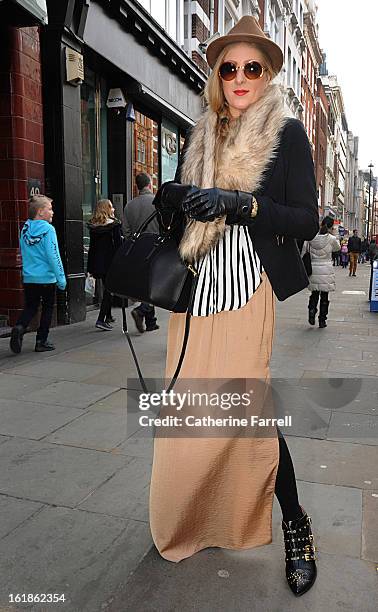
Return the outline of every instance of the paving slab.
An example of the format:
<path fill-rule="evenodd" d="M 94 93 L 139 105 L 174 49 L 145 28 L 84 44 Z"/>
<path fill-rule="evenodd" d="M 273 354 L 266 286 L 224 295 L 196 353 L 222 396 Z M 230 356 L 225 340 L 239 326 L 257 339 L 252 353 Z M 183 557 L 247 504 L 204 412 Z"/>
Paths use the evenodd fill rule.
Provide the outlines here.
<path fill-rule="evenodd" d="M 0 559 L 0 606 L 8 604 L 8 593 L 65 593 L 66 602 L 48 606 L 35 604 L 32 611 L 45 612 L 52 609 L 67 610 L 71 612 L 98 612 L 101 608 L 101 602 L 110 596 L 117 586 L 128 577 L 152 545 L 148 526 L 142 522 L 132 521 L 76 510 L 61 508 L 46 508 L 18 529 L 2 540 L 2 553 Z"/>
<path fill-rule="evenodd" d="M 118 414 L 123 414 L 127 413 L 127 391 L 123 389 L 119 389 L 119 390 L 104 398 L 99 400 L 90 406 L 90 411 L 96 411 L 113 413 Z"/>
<path fill-rule="evenodd" d="M 91 385 L 83 383 L 63 381 L 50 384 L 39 390 L 30 392 L 27 397 L 21 394 L 20 399 L 26 399 L 31 402 L 40 403 L 78 408 L 86 408 L 92 404 L 118 390 L 117 387 L 98 384 L 99 385 Z"/>
<path fill-rule="evenodd" d="M 56 445 L 21 439 L 13 439 L 0 446 L 0 493 L 19 497 L 51 504 L 64 505 L 72 507 L 79 503 L 91 492 L 110 477 L 126 463 L 124 457 L 94 451 Z"/>
<path fill-rule="evenodd" d="M 369 415 L 338 411 L 333 413 L 331 419 L 327 435 L 327 439 L 351 442 L 367 445 L 378 445 L 378 416 L 373 416 Z"/>
<path fill-rule="evenodd" d="M 80 504 L 80 508 L 86 510 L 93 512 L 148 522 L 149 518 L 148 502 L 149 498 L 149 486 L 151 471 L 151 465 L 150 461 L 144 458 L 134 457 L 129 457 L 127 465 L 116 473 L 116 474 L 93 492 L 85 501 Z"/>
<path fill-rule="evenodd" d="M 69 445 L 102 451 L 110 451 L 116 447 L 127 438 L 126 419 L 126 411 L 122 414 L 105 413 L 97 411 L 86 413 L 80 418 L 60 428 L 59 430 L 45 438 L 46 442 L 63 445 Z"/>
<path fill-rule="evenodd" d="M 338 442 L 331 440 L 323 440 L 286 436 L 286 440 L 295 466 L 296 475 L 299 480 L 350 487 L 355 487 L 361 489 L 372 489 L 378 491 L 378 447 L 355 444 L 348 442 Z"/>
<path fill-rule="evenodd" d="M 0 514 L 1 518 L 0 525 L 0 539 L 3 538 L 31 517 L 42 509 L 45 505 L 30 501 L 7 496 L 0 494 Z"/>
<path fill-rule="evenodd" d="M 80 381 L 86 378 L 93 377 L 107 371 L 105 367 L 97 365 L 90 365 L 82 364 L 78 367 L 74 364 L 54 359 L 50 359 L 47 361 L 39 361 L 33 364 L 25 364 L 8 370 L 8 374 L 17 374 L 31 376 L 39 378 L 47 378 L 56 380 L 75 381 Z"/>
<path fill-rule="evenodd" d="M 300 502 L 312 518 L 315 543 L 320 552 L 325 552 L 339 556 L 346 555 L 353 557 L 360 558 L 361 552 L 362 495 L 362 491 L 353 488 L 305 482 L 298 482 L 298 492 Z M 281 525 L 282 515 L 279 506 L 275 502 L 273 516 L 273 541 L 283 542 Z"/>
<path fill-rule="evenodd" d="M 135 457 L 144 457 L 152 461 L 153 451 L 153 439 L 151 432 L 147 431 L 147 428 L 142 428 L 137 431 L 131 436 L 123 443 L 116 448 L 117 452 L 123 455 Z"/>
<path fill-rule="evenodd" d="M 331 360 L 328 367 L 334 372 L 349 373 L 362 376 L 367 375 L 378 376 L 378 361 L 361 361 L 353 360 L 349 361 L 345 360 L 338 363 L 337 360 Z"/>
<path fill-rule="evenodd" d="M 284 407 L 280 410 L 280 414 L 288 415 L 292 417 L 292 425 L 290 426 L 280 428 L 285 435 L 294 436 L 298 436 L 310 438 L 324 439 L 327 435 L 328 428 L 331 417 L 331 411 L 323 408 L 307 406 L 301 406 L 299 407 L 294 405 L 288 408 Z"/>
<path fill-rule="evenodd" d="M 279 555 L 275 546 L 267 546 L 244 552 L 207 549 L 177 564 L 162 560 L 155 548 L 151 550 L 126 584 L 115 593 L 112 601 L 104 602 L 103 608 L 104 612 L 176 612 L 211 612 L 222 610 L 237 612 L 287 612 L 308 610 L 312 612 L 334 612 L 363 610 L 367 612 L 375 612 L 378 589 L 375 565 L 343 555 L 338 556 L 322 553 L 318 565 L 318 577 L 315 586 L 302 598 L 295 598 L 285 584 L 283 552 Z"/>
<path fill-rule="evenodd" d="M 0 430 L 2 434 L 12 436 L 19 436 L 25 438 L 37 440 L 42 438 L 50 433 L 83 415 L 82 410 L 60 406 L 52 406 L 44 404 L 36 404 L 29 402 L 25 402 L 13 399 L 0 399 Z"/>
<path fill-rule="evenodd" d="M 0 397 L 3 399 L 22 399 L 23 396 L 27 396 L 32 392 L 41 389 L 41 386 L 49 383 L 45 381 L 41 384 L 41 380 L 33 377 L 10 374 L 4 372 L 0 372 Z M 51 378 L 49 382 L 54 382 L 55 379 Z"/>
<path fill-rule="evenodd" d="M 362 557 L 363 559 L 372 561 L 378 564 L 378 495 L 376 491 L 364 491 L 363 496 L 363 512 L 362 535 Z"/>
<path fill-rule="evenodd" d="M 112 350 L 106 345 L 100 350 L 90 350 L 86 347 L 79 350 L 71 350 L 59 355 L 59 362 L 64 363 L 91 365 L 113 366 L 118 363 L 121 354 L 120 350 L 116 351 L 113 346 Z M 122 352 L 124 355 L 124 368 L 128 370 L 132 363 L 132 358 L 128 359 L 127 352 L 127 347 L 123 347 Z"/>

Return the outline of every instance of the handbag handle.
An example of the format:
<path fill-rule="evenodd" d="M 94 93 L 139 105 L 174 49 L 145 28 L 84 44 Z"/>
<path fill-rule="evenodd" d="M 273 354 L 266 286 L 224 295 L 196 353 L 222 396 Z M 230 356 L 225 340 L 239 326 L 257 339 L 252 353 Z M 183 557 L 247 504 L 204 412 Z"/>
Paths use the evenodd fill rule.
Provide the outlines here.
<path fill-rule="evenodd" d="M 190 328 L 190 323 L 194 301 L 196 288 L 198 283 L 199 274 L 190 268 L 194 275 L 189 300 L 188 308 L 186 313 L 184 334 L 182 346 L 180 354 L 176 368 L 172 378 L 165 392 L 169 393 L 173 388 L 179 375 L 184 358 L 188 341 Z M 137 371 L 139 380 L 142 388 L 146 394 L 148 391 L 147 386 L 144 379 L 128 330 L 126 312 L 125 300 L 123 297 L 121 306 L 122 314 L 122 331 L 128 342 L 134 361 Z"/>

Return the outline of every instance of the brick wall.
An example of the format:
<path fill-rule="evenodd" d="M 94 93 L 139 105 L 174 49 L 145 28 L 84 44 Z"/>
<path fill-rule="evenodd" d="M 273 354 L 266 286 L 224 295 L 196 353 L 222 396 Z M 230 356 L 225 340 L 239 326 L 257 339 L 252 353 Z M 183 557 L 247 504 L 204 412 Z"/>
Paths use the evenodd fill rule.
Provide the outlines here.
<path fill-rule="evenodd" d="M 0 56 L 0 243 L 0 314 L 8 316 L 10 326 L 14 324 L 23 304 L 21 277 L 21 260 L 19 250 L 19 231 L 22 224 L 27 219 L 28 179 L 37 179 L 41 181 L 41 189 L 43 193 L 44 170 L 43 127 L 39 31 L 37 27 L 28 28 L 8 28 L 3 39 L 3 50 Z"/>

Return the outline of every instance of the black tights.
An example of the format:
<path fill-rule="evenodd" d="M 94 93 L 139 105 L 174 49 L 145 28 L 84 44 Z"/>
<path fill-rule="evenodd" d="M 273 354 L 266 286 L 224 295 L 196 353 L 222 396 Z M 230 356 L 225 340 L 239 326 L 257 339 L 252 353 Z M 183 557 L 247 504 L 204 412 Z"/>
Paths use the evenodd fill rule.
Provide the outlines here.
<path fill-rule="evenodd" d="M 275 487 L 275 493 L 281 508 L 283 519 L 286 522 L 294 520 L 301 516 L 302 512 L 299 502 L 294 469 L 290 453 L 285 440 L 280 430 L 277 430 L 279 442 L 279 462 Z"/>

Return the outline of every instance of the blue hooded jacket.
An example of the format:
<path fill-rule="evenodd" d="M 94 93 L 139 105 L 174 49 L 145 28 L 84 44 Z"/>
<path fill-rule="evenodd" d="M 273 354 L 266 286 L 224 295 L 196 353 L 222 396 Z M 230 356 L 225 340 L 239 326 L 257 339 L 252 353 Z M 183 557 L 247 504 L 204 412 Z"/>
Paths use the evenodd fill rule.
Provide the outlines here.
<path fill-rule="evenodd" d="M 55 228 L 48 222 L 44 220 L 34 220 L 28 219 L 25 223 L 21 231 L 20 242 L 23 266 L 23 279 L 24 283 L 30 283 L 45 284 L 56 283 L 59 289 L 64 290 L 66 286 L 66 279 L 60 255 Z"/>

